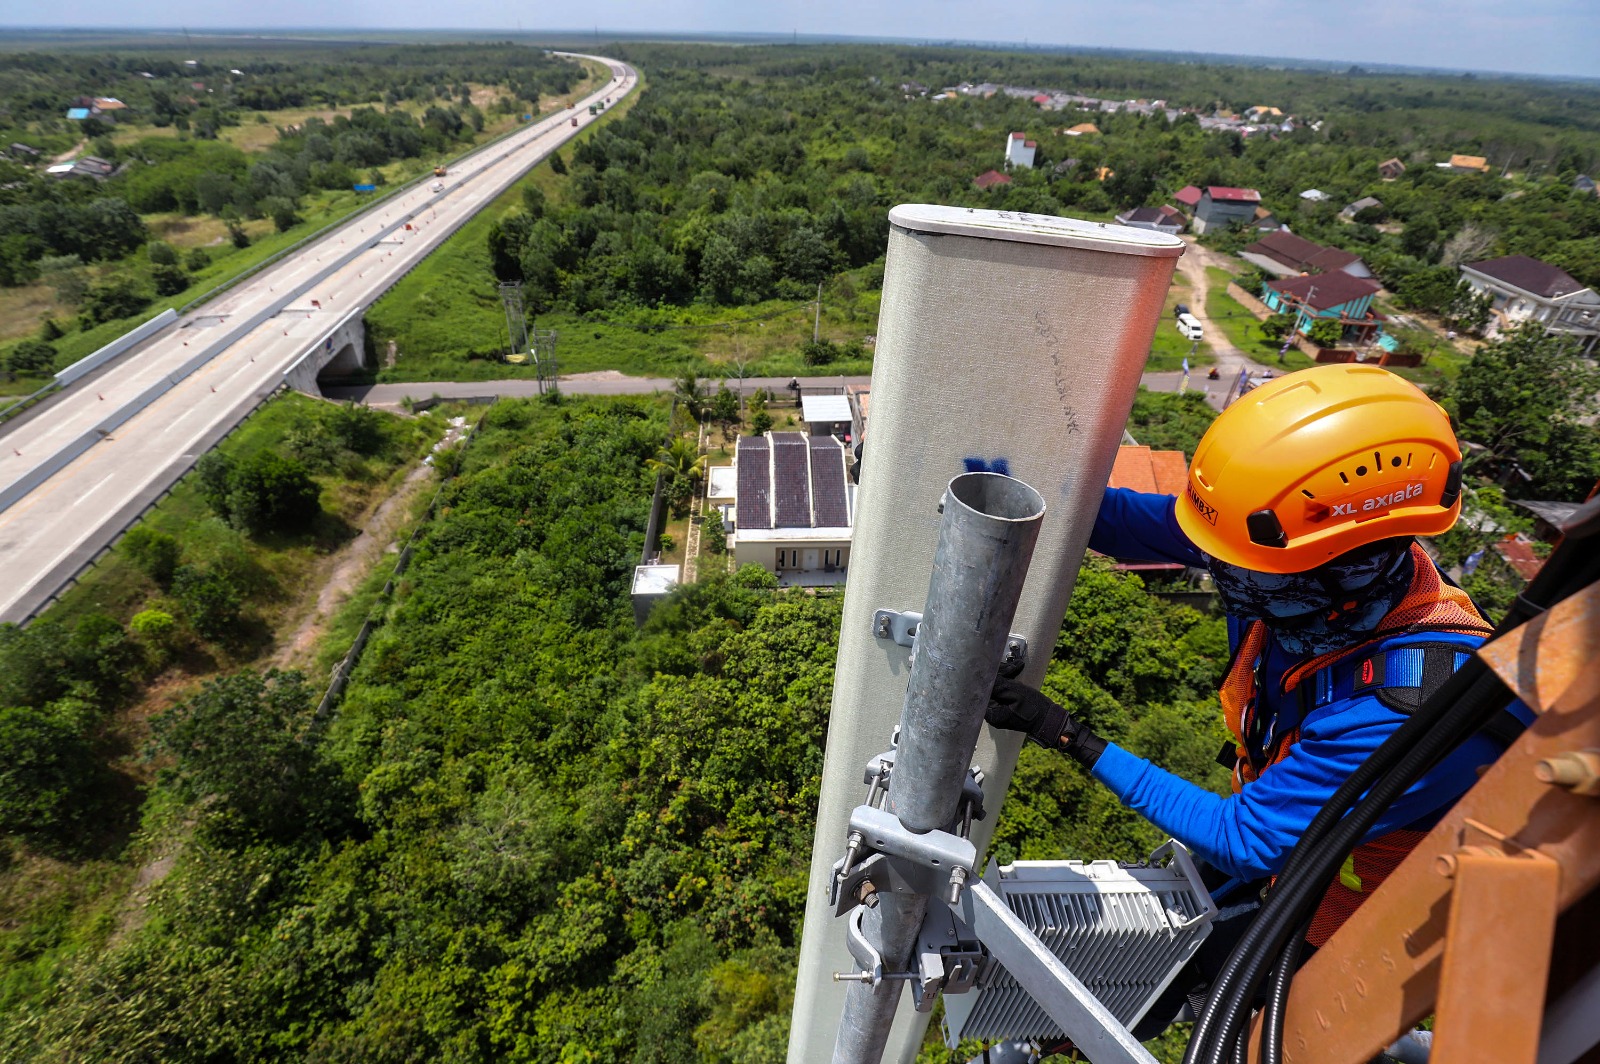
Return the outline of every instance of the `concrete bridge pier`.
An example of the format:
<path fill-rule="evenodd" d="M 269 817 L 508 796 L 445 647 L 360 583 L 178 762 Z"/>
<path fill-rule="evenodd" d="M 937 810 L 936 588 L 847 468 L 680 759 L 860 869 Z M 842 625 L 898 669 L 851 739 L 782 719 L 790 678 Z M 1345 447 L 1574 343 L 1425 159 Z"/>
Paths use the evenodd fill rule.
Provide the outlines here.
<path fill-rule="evenodd" d="M 319 379 L 345 377 L 359 373 L 366 369 L 364 316 L 358 312 L 340 324 L 333 332 L 322 339 L 285 373 L 285 382 L 294 389 L 316 397 L 321 395 Z"/>

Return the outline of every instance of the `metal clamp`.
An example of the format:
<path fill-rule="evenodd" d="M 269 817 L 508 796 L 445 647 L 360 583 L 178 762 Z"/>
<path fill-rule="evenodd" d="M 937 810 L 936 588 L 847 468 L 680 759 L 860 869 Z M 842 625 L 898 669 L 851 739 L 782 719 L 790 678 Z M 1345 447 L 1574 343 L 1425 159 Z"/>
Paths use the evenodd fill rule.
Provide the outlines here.
<path fill-rule="evenodd" d="M 852 812 L 844 857 L 834 863 L 829 896 L 837 917 L 862 904 L 873 905 L 878 892 L 932 895 L 956 904 L 966 883 L 975 877 L 977 853 L 969 838 L 972 821 L 984 819 L 983 768 L 972 765 L 965 779 L 957 814 L 947 830 L 918 833 L 908 830 L 894 814 L 885 809 L 897 751 L 891 749 L 869 759 L 862 776 L 868 788 L 866 801 Z"/>
<path fill-rule="evenodd" d="M 1192 917 L 1186 918 L 1169 906 L 1167 910 L 1168 919 L 1172 922 L 1174 931 L 1181 931 L 1214 918 L 1219 910 L 1203 880 L 1187 848 L 1170 839 L 1151 853 L 1147 862 L 1154 867 L 1163 856 L 1170 857 L 1169 864 L 1176 864 L 1189 883 L 1194 897 L 1202 903 L 1202 910 Z"/>
<path fill-rule="evenodd" d="M 971 930 L 946 907 L 935 904 L 930 907 L 918 935 L 916 953 L 918 970 L 911 984 L 915 1009 L 919 1012 L 930 1012 L 938 994 L 961 994 L 972 990 L 986 963 L 986 957 L 981 944 Z"/>
<path fill-rule="evenodd" d="M 879 609 L 874 612 L 872 623 L 873 635 L 879 639 L 886 639 L 911 650 L 915 656 L 917 630 L 923 616 L 920 612 Z M 1027 638 L 1012 632 L 1008 637 L 1000 668 L 1000 674 L 1013 679 L 1020 674 L 1027 664 Z"/>
<path fill-rule="evenodd" d="M 864 931 L 865 908 L 850 915 L 846 925 L 846 943 L 848 951 L 859 967 L 855 972 L 834 972 L 835 982 L 861 982 L 875 987 L 887 980 L 910 981 L 915 1011 L 929 1013 L 941 993 L 960 994 L 972 990 L 988 960 L 981 944 L 966 925 L 944 906 L 933 905 L 925 916 L 917 937 L 915 971 L 899 972 L 885 971 L 882 957 L 871 944 Z"/>

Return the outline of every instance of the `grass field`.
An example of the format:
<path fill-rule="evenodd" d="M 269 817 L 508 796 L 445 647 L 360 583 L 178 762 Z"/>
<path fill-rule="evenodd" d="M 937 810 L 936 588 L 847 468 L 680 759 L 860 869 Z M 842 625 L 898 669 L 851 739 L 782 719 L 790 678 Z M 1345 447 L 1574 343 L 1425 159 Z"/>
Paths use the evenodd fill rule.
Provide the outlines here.
<path fill-rule="evenodd" d="M 1235 278 L 1225 270 L 1217 267 L 1208 267 L 1206 271 L 1210 282 L 1206 305 L 1207 315 L 1223 332 L 1230 342 L 1253 360 L 1270 365 L 1280 365 L 1290 370 L 1306 368 L 1315 364 L 1312 359 L 1292 345 L 1280 360 L 1279 352 L 1283 342 L 1268 339 L 1262 334 L 1260 323 L 1250 311 L 1226 293 L 1226 285 Z"/>
<path fill-rule="evenodd" d="M 1149 371 L 1176 371 L 1182 368 L 1183 359 L 1189 355 L 1192 344 L 1177 331 L 1174 309 L 1177 303 L 1193 304 L 1193 289 L 1181 272 L 1176 270 L 1164 304 L 1163 312 L 1152 341 L 1151 353 L 1145 368 Z M 1214 358 L 1210 345 L 1202 340 L 1196 347 L 1190 362 L 1191 369 L 1211 364 Z"/>
<path fill-rule="evenodd" d="M 568 180 L 543 163 L 475 217 L 379 300 L 365 316 L 370 337 L 381 358 L 391 340 L 397 348 L 396 366 L 379 372 L 382 381 L 481 380 L 533 376 L 533 370 L 499 361 L 506 347 L 504 314 L 490 268 L 486 236 L 495 219 L 521 202 L 523 186 L 537 186 L 549 201 L 562 202 Z M 870 359 L 837 362 L 820 367 L 806 367 L 799 353 L 800 344 L 812 336 L 813 305 L 803 300 L 775 300 L 739 308 L 688 307 L 625 311 L 601 321 L 559 312 L 539 316 L 537 326 L 558 331 L 557 357 L 563 374 L 614 368 L 632 374 L 670 376 L 691 372 L 707 377 L 737 376 L 742 363 L 744 376 L 870 373 Z M 865 284 L 867 270 L 837 278 L 824 288 L 821 337 L 837 341 L 865 339 L 876 327 L 879 293 Z M 609 111 L 603 120 L 584 129 L 563 151 L 564 157 L 603 123 L 625 115 L 639 95 L 637 91 Z"/>

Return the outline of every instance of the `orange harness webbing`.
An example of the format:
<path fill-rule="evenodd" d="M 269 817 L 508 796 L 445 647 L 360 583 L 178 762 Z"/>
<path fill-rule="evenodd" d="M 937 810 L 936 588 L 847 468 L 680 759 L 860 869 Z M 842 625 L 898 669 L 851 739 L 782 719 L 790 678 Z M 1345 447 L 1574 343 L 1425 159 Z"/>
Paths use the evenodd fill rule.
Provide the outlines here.
<path fill-rule="evenodd" d="M 1427 554 L 1413 543 L 1414 576 L 1406 595 L 1384 618 L 1370 640 L 1309 659 L 1284 674 L 1281 695 L 1290 695 L 1306 678 L 1384 640 L 1409 631 L 1424 631 L 1486 634 L 1492 629 L 1463 590 L 1444 583 Z M 1286 757 L 1299 738 L 1298 726 L 1275 738 L 1258 764 L 1246 740 L 1258 711 L 1257 669 L 1268 634 L 1267 626 L 1258 620 L 1249 626 L 1219 691 L 1225 722 L 1235 742 L 1237 755 L 1232 784 L 1237 794 L 1273 765 Z M 1400 829 L 1359 845 L 1329 887 L 1313 918 L 1306 941 L 1320 947 L 1425 836 L 1424 832 Z"/>

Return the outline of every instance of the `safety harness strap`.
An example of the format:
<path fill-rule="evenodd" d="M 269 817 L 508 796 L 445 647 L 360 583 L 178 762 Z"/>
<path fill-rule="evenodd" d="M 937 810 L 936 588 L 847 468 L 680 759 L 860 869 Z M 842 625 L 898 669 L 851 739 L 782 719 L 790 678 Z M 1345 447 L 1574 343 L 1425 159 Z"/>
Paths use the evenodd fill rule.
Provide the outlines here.
<path fill-rule="evenodd" d="M 1419 642 L 1366 655 L 1352 656 L 1303 678 L 1299 686 L 1301 719 L 1317 708 L 1338 700 L 1363 695 L 1373 695 L 1384 705 L 1404 715 L 1413 714 L 1472 656 L 1458 644 L 1441 642 Z M 1502 710 L 1480 731 L 1504 746 L 1510 746 L 1525 726 L 1509 709 Z"/>

